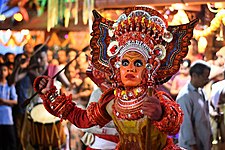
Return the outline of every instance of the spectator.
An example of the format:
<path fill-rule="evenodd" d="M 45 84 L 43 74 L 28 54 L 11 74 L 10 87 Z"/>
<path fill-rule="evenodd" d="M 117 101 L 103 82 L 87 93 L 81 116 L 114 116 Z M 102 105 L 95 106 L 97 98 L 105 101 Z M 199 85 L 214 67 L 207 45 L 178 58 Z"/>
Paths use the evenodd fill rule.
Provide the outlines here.
<path fill-rule="evenodd" d="M 0 54 L 0 62 L 1 64 L 4 63 L 4 55 L 2 54 Z"/>
<path fill-rule="evenodd" d="M 9 75 L 12 74 L 14 67 L 14 60 L 16 55 L 13 53 L 9 52 L 4 55 L 4 59 L 9 71 Z"/>
<path fill-rule="evenodd" d="M 213 111 L 211 108 L 211 117 L 213 137 L 213 144 L 217 144 L 220 140 L 223 142 L 225 141 L 225 128 L 224 123 L 225 125 L 224 119 L 225 107 L 224 109 L 225 99 L 225 80 L 222 80 L 217 82 L 213 84 L 212 83 L 211 100 L 211 105 L 213 109 Z"/>
<path fill-rule="evenodd" d="M 180 106 L 183 111 L 184 115 L 184 119 L 179 132 L 179 136 L 178 143 L 179 141 L 179 146 L 183 147 L 189 150 L 210 150 L 211 148 L 211 137 L 212 133 L 211 132 L 211 128 L 210 124 L 209 117 L 208 103 L 202 90 L 203 87 L 208 83 L 209 79 L 208 79 L 210 72 L 210 67 L 208 63 L 202 60 L 201 60 L 194 62 L 191 66 L 190 70 L 190 74 L 191 78 L 189 83 L 184 86 L 179 93 L 177 97 L 177 101 L 180 105 Z"/>
<path fill-rule="evenodd" d="M 192 62 L 188 59 L 185 59 L 181 64 L 179 72 L 180 73 L 176 75 L 172 81 L 172 85 L 170 91 L 171 94 L 175 97 L 176 97 L 180 90 L 190 79 L 189 71 L 191 63 Z"/>
<path fill-rule="evenodd" d="M 221 48 L 220 49 L 220 50 L 216 52 L 217 59 L 215 60 L 215 64 L 222 67 L 225 67 L 225 46 Z"/>
<path fill-rule="evenodd" d="M 67 54 L 65 50 L 62 49 L 57 51 L 57 56 L 59 64 L 57 68 L 59 69 L 57 70 L 60 70 L 65 67 L 65 66 L 67 63 Z M 68 79 L 65 74 L 65 71 L 61 71 L 63 72 L 60 74 L 60 80 L 63 85 L 63 86 L 68 87 L 70 86 L 70 83 Z"/>
<path fill-rule="evenodd" d="M 49 65 L 51 63 L 54 57 L 54 53 L 53 50 L 48 49 L 47 52 L 47 58 Z"/>
<path fill-rule="evenodd" d="M 6 63 L 10 62 L 8 63 L 14 63 L 14 60 L 16 55 L 13 53 L 9 52 L 5 54 L 4 57 Z"/>
<path fill-rule="evenodd" d="M 88 56 L 86 57 L 91 57 L 91 49 L 89 45 L 85 47 L 84 47 L 82 51 L 82 52 L 86 52 L 84 53 Z"/>
<path fill-rule="evenodd" d="M 25 53 L 20 53 L 22 54 L 17 54 L 15 58 L 15 67 L 12 74 L 9 78 L 9 83 L 10 85 L 14 84 L 16 89 L 16 92 L 18 96 L 18 104 L 13 107 L 13 115 L 17 136 L 17 146 L 18 150 L 22 149 L 26 149 L 29 141 L 27 137 L 28 137 L 29 133 L 27 132 L 29 131 L 27 127 L 25 131 L 23 128 L 27 125 L 25 117 L 26 115 L 26 107 L 23 107 L 23 105 L 24 101 L 30 97 L 33 92 L 32 88 L 32 84 L 30 80 L 28 70 L 29 72 L 28 66 L 30 62 L 29 61 L 28 55 Z"/>
<path fill-rule="evenodd" d="M 17 96 L 16 91 L 14 85 L 9 86 L 7 80 L 8 73 L 8 69 L 6 65 L 4 64 L 0 64 L 0 149 L 3 150 L 17 150 L 16 145 L 16 137 L 14 127 L 14 125 L 12 113 L 12 106 L 17 104 Z"/>
<path fill-rule="evenodd" d="M 88 57 L 85 52 L 81 52 L 78 57 L 77 60 L 77 66 L 80 70 L 80 72 L 81 74 L 79 75 L 84 76 L 82 75 L 86 76 L 85 73 L 86 75 L 86 70 L 88 67 Z"/>
<path fill-rule="evenodd" d="M 81 52 L 77 59 L 77 62 L 79 70 L 79 76 L 82 81 L 83 81 L 79 86 L 78 84 L 77 89 L 78 93 L 73 95 L 73 99 L 79 99 L 78 102 L 78 104 L 80 104 L 84 106 L 86 108 L 87 105 L 91 94 L 94 88 L 94 84 L 90 78 L 88 77 L 87 76 L 86 71 L 88 67 L 88 58 L 85 52 Z"/>
<path fill-rule="evenodd" d="M 192 61 L 190 62 L 194 62 L 198 60 L 203 60 L 203 56 L 199 53 L 198 52 L 198 41 L 196 39 L 192 38 L 191 41 L 191 45 L 188 46 L 188 50 L 189 49 L 187 56 L 183 59 L 188 59 Z"/>
<path fill-rule="evenodd" d="M 34 50 L 31 43 L 28 43 L 24 45 L 23 50 L 26 55 L 30 58 L 32 55 Z"/>
<path fill-rule="evenodd" d="M 74 59 L 78 54 L 78 50 L 70 48 L 67 53 L 68 57 L 68 61 L 70 61 Z M 76 67 L 76 63 L 77 64 L 75 59 L 71 64 L 72 66 Z"/>

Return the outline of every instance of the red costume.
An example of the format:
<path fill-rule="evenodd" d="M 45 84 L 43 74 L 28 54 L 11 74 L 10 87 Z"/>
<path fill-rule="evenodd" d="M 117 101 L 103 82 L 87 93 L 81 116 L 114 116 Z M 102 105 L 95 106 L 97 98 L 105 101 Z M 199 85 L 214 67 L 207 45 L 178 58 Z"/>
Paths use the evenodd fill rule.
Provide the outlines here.
<path fill-rule="evenodd" d="M 58 95 L 55 88 L 52 84 L 50 78 L 43 76 L 36 79 L 34 86 L 42 98 L 45 107 L 50 113 L 63 119 L 67 119 L 78 127 L 83 128 L 88 128 L 95 125 L 103 126 L 110 121 L 113 120 L 116 127 L 119 133 L 119 142 L 116 149 L 129 149 L 138 150 L 149 149 L 164 150 L 179 149 L 167 135 L 176 134 L 182 122 L 183 115 L 179 106 L 169 95 L 164 92 L 157 90 L 157 85 L 164 83 L 174 74 L 178 71 L 181 60 L 186 56 L 188 49 L 189 42 L 192 36 L 192 32 L 197 20 L 195 20 L 187 24 L 178 26 L 168 27 L 167 22 L 160 13 L 153 9 L 145 7 L 135 7 L 126 9 L 116 22 L 105 19 L 95 11 L 93 12 L 95 19 L 93 25 L 93 29 L 91 42 L 92 54 L 92 66 L 100 72 L 105 72 L 104 75 L 95 75 L 91 77 L 100 87 L 105 81 L 105 77 L 108 76 L 111 83 L 111 88 L 105 90 L 98 102 L 91 103 L 87 110 L 83 110 L 77 107 L 72 101 L 71 96 L 62 95 Z"/>

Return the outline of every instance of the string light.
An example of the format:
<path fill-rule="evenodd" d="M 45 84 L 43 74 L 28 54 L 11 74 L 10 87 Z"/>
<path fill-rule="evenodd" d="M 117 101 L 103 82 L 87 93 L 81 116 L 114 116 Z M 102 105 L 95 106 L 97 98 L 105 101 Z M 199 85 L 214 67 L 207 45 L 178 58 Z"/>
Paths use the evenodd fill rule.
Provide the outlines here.
<path fill-rule="evenodd" d="M 15 20 L 19 22 L 23 20 L 23 17 L 21 13 L 15 13 L 13 16 Z"/>
<path fill-rule="evenodd" d="M 4 21 L 6 19 L 5 15 L 0 15 L 0 21 Z"/>

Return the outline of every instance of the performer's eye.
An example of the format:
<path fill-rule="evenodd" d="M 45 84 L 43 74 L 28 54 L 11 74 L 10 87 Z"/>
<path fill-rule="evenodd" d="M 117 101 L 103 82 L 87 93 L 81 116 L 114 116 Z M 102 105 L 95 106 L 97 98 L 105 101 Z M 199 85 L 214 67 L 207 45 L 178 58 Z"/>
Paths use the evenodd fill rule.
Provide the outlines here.
<path fill-rule="evenodd" d="M 137 60 L 134 62 L 134 66 L 139 67 L 143 66 L 143 62 L 141 60 Z"/>
<path fill-rule="evenodd" d="M 127 59 L 123 59 L 125 60 L 122 60 L 122 66 L 128 66 L 129 65 L 129 61 Z"/>

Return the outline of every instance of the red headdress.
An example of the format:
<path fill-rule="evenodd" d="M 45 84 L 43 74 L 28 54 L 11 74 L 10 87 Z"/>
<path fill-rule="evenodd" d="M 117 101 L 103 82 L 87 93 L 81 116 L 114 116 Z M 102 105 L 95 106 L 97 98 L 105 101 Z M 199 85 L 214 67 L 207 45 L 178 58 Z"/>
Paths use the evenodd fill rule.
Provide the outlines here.
<path fill-rule="evenodd" d="M 91 33 L 92 37 L 90 45 L 92 49 L 92 64 L 97 70 L 104 71 L 111 75 L 115 79 L 117 76 L 118 69 L 120 66 L 120 59 L 126 52 L 131 51 L 136 51 L 144 56 L 147 63 L 146 68 L 148 73 L 146 77 L 147 82 L 149 86 L 161 84 L 167 81 L 173 75 L 179 70 L 181 60 L 185 57 L 188 51 L 188 46 L 193 35 L 193 31 L 194 27 L 198 21 L 198 19 L 196 19 L 187 24 L 180 25 L 176 26 L 168 26 L 166 19 L 157 11 L 153 9 L 146 7 L 134 7 L 130 8 L 127 8 L 124 13 L 120 16 L 116 22 L 108 20 L 102 17 L 98 12 L 94 10 L 93 12 L 95 19 L 93 25 L 93 32 Z"/>

